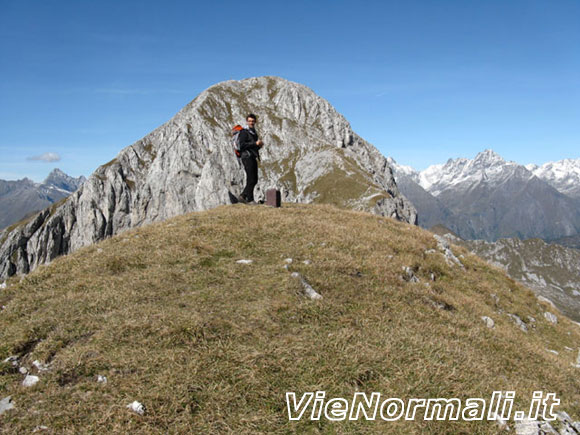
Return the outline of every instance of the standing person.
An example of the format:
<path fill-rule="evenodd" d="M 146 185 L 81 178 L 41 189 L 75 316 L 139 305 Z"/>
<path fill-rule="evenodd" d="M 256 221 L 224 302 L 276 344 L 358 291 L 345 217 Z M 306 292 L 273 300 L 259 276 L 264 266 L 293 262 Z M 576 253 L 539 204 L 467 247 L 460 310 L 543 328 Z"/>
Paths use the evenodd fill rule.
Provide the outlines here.
<path fill-rule="evenodd" d="M 246 118 L 247 126 L 239 133 L 239 139 L 241 158 L 246 174 L 246 185 L 238 200 L 243 203 L 254 203 L 254 188 L 258 181 L 258 171 L 259 149 L 263 146 L 263 142 L 259 138 L 255 129 L 255 125 L 257 121 L 256 115 L 252 114 L 248 114 Z"/>

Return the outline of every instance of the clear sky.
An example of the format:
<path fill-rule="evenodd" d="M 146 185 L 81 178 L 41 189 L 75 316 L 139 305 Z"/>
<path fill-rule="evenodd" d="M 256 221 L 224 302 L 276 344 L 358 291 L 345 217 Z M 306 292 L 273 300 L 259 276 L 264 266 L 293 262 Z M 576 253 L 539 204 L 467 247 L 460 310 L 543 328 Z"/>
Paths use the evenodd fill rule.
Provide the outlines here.
<path fill-rule="evenodd" d="M 0 0 L 0 179 L 28 177 L 40 182 L 55 166 L 74 176 L 87 175 L 120 151 L 165 122 L 203 90 L 220 81 L 272 74 L 305 84 L 334 105 L 350 121 L 353 129 L 385 154 L 419 170 L 454 157 L 470 157 L 489 147 L 507 159 L 528 164 L 580 157 L 580 0 L 519 0 L 291 1 L 245 2 L 217 1 Z"/>

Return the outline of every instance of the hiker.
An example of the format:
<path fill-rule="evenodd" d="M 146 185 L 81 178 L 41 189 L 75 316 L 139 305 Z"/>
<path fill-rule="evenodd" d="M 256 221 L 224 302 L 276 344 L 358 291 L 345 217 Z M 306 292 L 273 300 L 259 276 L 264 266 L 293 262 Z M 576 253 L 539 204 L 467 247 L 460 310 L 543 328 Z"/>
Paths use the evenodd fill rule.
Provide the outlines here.
<path fill-rule="evenodd" d="M 239 145 L 241 158 L 246 174 L 246 185 L 239 198 L 239 202 L 254 204 L 254 188 L 258 181 L 258 172 L 259 150 L 263 145 L 263 141 L 259 140 L 258 135 L 255 129 L 255 125 L 257 121 L 256 115 L 249 113 L 246 117 L 247 126 L 239 133 Z"/>

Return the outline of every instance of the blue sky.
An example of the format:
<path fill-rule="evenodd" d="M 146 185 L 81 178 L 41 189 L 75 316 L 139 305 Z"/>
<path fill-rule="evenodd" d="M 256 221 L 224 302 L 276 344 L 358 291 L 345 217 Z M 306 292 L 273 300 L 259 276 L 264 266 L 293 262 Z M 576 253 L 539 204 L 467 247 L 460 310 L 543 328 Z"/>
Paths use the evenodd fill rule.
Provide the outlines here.
<path fill-rule="evenodd" d="M 40 182 L 55 166 L 72 175 L 87 175 L 120 151 L 166 121 L 203 90 L 220 81 L 272 74 L 305 84 L 332 103 L 349 121 L 355 131 L 387 155 L 418 169 L 456 157 L 470 157 L 490 147 L 507 159 L 530 164 L 580 156 L 580 0 L 533 1 L 487 0 L 375 1 L 212 2 L 180 1 L 58 1 L 0 0 L 0 179 L 31 178 Z"/>

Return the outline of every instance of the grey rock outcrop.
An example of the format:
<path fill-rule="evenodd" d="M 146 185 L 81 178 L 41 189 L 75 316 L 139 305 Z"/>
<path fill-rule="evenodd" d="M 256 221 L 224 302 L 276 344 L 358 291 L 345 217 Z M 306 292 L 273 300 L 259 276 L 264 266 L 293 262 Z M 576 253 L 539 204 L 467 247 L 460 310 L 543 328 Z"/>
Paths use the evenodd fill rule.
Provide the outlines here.
<path fill-rule="evenodd" d="M 26 273 L 43 263 L 128 229 L 189 212 L 202 210 L 229 203 L 229 193 L 240 194 L 245 176 L 233 154 L 229 134 L 232 126 L 243 121 L 247 112 L 255 112 L 259 117 L 258 130 L 265 144 L 261 154 L 260 181 L 256 189 L 256 198 L 260 198 L 268 187 L 281 189 L 284 201 L 307 202 L 325 202 L 376 213 L 416 224 L 417 216 L 414 207 L 399 192 L 386 158 L 375 148 L 353 132 L 348 122 L 326 101 L 304 86 L 274 76 L 219 83 L 203 92 L 166 123 L 132 145 L 122 150 L 115 159 L 99 167 L 79 189 L 58 206 L 41 212 L 24 225 L 0 234 L 0 279 L 18 273 Z"/>

